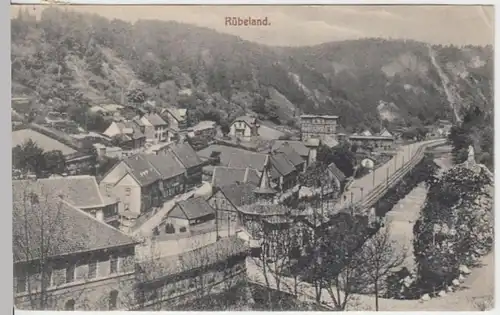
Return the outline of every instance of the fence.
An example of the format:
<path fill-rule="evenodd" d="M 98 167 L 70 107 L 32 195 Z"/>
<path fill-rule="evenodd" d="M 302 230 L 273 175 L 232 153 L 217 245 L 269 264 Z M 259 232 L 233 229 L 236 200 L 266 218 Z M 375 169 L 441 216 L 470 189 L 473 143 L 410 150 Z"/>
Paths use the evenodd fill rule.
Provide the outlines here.
<path fill-rule="evenodd" d="M 417 151 L 410 160 L 403 167 L 398 170 L 389 178 L 387 183 L 382 183 L 378 185 L 375 189 L 370 192 L 364 200 L 362 200 L 355 205 L 355 208 L 365 210 L 372 206 L 376 203 L 380 197 L 384 195 L 388 190 L 390 188 L 397 183 L 412 169 L 423 159 L 426 150 L 430 148 L 442 145 L 446 143 L 446 139 L 439 139 L 423 145 L 419 147 Z"/>

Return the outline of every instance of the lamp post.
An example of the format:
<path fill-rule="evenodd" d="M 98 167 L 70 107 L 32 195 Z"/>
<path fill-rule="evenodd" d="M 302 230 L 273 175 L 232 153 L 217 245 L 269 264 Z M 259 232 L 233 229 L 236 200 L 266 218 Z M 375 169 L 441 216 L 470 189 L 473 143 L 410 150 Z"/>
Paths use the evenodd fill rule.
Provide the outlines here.
<path fill-rule="evenodd" d="M 363 200 L 363 194 L 364 188 L 362 187 L 360 187 L 361 195 L 361 200 Z"/>

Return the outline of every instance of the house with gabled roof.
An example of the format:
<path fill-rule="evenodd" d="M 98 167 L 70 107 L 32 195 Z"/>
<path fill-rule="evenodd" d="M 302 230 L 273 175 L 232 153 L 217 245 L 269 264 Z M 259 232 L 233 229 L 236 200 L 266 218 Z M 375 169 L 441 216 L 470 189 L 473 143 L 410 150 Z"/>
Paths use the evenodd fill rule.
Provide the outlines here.
<path fill-rule="evenodd" d="M 220 166 L 215 166 L 212 175 L 212 179 L 211 183 L 212 187 L 220 187 L 227 186 L 235 184 L 250 183 L 257 185 L 260 179 L 259 173 L 254 169 L 248 167 L 246 168 L 235 168 Z"/>
<path fill-rule="evenodd" d="M 115 138 L 119 140 L 119 146 L 128 149 L 136 149 L 140 148 L 144 146 L 146 142 L 146 135 L 144 134 L 145 130 L 138 125 L 136 121 L 113 121 L 103 134 L 111 138 Z"/>
<path fill-rule="evenodd" d="M 309 160 L 309 156 L 310 150 L 302 141 L 298 140 L 275 140 L 273 143 L 272 147 L 272 151 L 278 150 L 279 149 L 283 146 L 287 144 L 291 147 L 300 155 L 303 160 L 307 162 Z"/>
<path fill-rule="evenodd" d="M 292 163 L 297 171 L 301 172 L 305 171 L 306 166 L 306 162 L 305 161 L 293 147 L 287 142 L 285 142 L 277 149 L 272 151 L 278 153 L 283 153 L 288 161 Z"/>
<path fill-rule="evenodd" d="M 75 176 L 55 177 L 45 178 L 34 181 L 29 180 L 19 181 L 19 183 L 29 184 L 31 190 L 39 194 L 44 194 L 50 192 L 56 192 L 64 200 L 71 205 L 91 215 L 98 220 L 115 227 L 119 227 L 118 212 L 118 200 L 113 197 L 104 196 L 101 192 L 95 177 L 88 175 L 73 175 Z"/>
<path fill-rule="evenodd" d="M 99 185 L 102 193 L 106 196 L 111 197 L 117 197 L 119 200 L 119 210 L 120 214 L 134 213 L 136 216 L 148 211 L 155 207 L 161 207 L 164 201 L 184 191 L 184 178 L 185 168 L 173 155 L 169 153 L 159 155 L 145 154 L 138 154 L 119 161 L 112 169 L 105 174 Z"/>
<path fill-rule="evenodd" d="M 270 155 L 270 161 L 272 166 L 270 172 L 271 178 L 276 188 L 280 191 L 285 191 L 291 188 L 296 185 L 297 181 L 298 172 L 292 162 L 290 162 L 285 154 L 277 152 Z"/>
<path fill-rule="evenodd" d="M 58 185 L 54 187 L 34 181 L 12 181 L 13 194 L 13 235 L 14 303 L 18 309 L 33 309 L 31 302 L 39 296 L 42 290 L 48 297 L 44 307 L 48 310 L 80 310 L 124 309 L 128 306 L 122 304 L 123 298 L 133 292 L 135 281 L 135 247 L 138 242 L 73 205 L 69 203 L 86 204 L 84 200 L 71 193 L 65 195 Z M 46 189 L 41 191 L 41 186 Z"/>
<path fill-rule="evenodd" d="M 201 224 L 212 222 L 214 222 L 216 216 L 216 212 L 204 197 L 197 197 L 177 202 L 173 208 L 166 214 L 159 226 L 160 233 L 173 234 L 177 234 L 190 233 L 192 229 Z"/>
<path fill-rule="evenodd" d="M 147 140 L 153 143 L 157 143 L 166 141 L 169 139 L 168 132 L 168 123 L 163 120 L 158 114 L 154 113 L 150 113 L 143 115 L 139 120 L 144 124 L 146 131 Z"/>
<path fill-rule="evenodd" d="M 256 118 L 248 116 L 242 116 L 237 118 L 232 122 L 230 126 L 230 130 L 229 134 L 230 136 L 242 139 L 249 139 L 252 137 L 260 135 L 258 131 L 260 126 Z"/>
<path fill-rule="evenodd" d="M 187 143 L 176 143 L 178 144 L 173 144 L 167 147 L 167 149 L 177 161 L 178 163 L 182 164 L 185 170 L 185 184 L 187 190 L 198 185 L 202 183 L 202 171 L 204 163 L 200 158 L 194 149 Z"/>
<path fill-rule="evenodd" d="M 169 123 L 169 128 L 174 131 L 177 132 L 187 129 L 187 109 L 183 108 L 167 107 L 161 111 L 161 115 L 167 119 L 165 120 Z"/>
<path fill-rule="evenodd" d="M 393 137 L 393 135 L 387 130 L 388 129 L 384 127 L 378 135 L 384 137 Z"/>

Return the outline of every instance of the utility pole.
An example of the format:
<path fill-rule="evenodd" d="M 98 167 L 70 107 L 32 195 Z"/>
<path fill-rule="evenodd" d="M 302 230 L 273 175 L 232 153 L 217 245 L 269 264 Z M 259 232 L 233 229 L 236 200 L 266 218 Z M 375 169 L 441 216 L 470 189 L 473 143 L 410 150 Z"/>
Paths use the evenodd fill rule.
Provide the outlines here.
<path fill-rule="evenodd" d="M 373 169 L 372 172 L 373 173 L 372 184 L 373 188 L 375 188 L 375 169 Z"/>
<path fill-rule="evenodd" d="M 219 233 L 219 221 L 218 223 L 219 217 L 218 219 L 219 209 L 218 202 L 219 201 L 215 200 L 216 211 L 215 214 L 216 230 L 216 240 L 217 242 L 220 238 Z"/>
<path fill-rule="evenodd" d="M 388 184 L 389 172 L 389 166 L 386 170 L 386 185 L 388 188 Z"/>

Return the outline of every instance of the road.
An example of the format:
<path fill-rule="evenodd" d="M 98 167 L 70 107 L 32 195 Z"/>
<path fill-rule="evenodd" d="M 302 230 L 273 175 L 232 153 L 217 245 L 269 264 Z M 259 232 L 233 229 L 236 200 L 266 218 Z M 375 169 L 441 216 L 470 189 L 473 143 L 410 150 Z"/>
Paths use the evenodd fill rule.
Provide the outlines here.
<path fill-rule="evenodd" d="M 158 226 L 161 222 L 163 218 L 175 205 L 179 201 L 185 200 L 189 198 L 194 195 L 195 191 L 192 191 L 176 196 L 172 199 L 164 203 L 161 209 L 150 217 L 133 231 L 133 236 L 141 236 L 145 237 L 147 236 L 151 236 L 154 228 Z"/>
<path fill-rule="evenodd" d="M 480 259 L 483 266 L 473 269 L 471 274 L 466 278 L 460 289 L 456 292 L 449 293 L 443 297 L 434 298 L 428 301 L 412 300 L 400 300 L 379 298 L 379 311 L 386 311 L 479 311 L 477 304 L 482 300 L 494 297 L 494 254 L 493 252 Z M 356 311 L 375 311 L 375 298 L 371 295 L 352 294 L 345 310 Z M 246 259 L 247 273 L 249 281 L 267 287 L 265 279 L 261 268 L 260 268 L 251 257 Z M 298 283 L 298 291 L 299 299 L 313 301 L 315 294 L 314 289 L 309 283 Z M 280 290 L 293 294 L 294 280 L 288 277 L 281 277 Z M 333 308 L 333 303 L 328 291 L 324 289 L 321 296 L 321 301 Z M 276 282 L 274 276 L 270 275 L 268 277 L 270 287 L 276 290 Z"/>
<path fill-rule="evenodd" d="M 373 171 L 373 172 L 353 181 L 349 188 L 342 195 L 338 203 L 335 205 L 334 210 L 335 211 L 348 207 L 352 204 L 355 204 L 364 199 L 372 191 L 378 186 L 386 184 L 388 178 L 391 178 L 394 174 L 411 160 L 415 155 L 420 147 L 421 147 L 436 141 L 437 140 L 429 140 L 427 141 L 419 142 L 401 146 L 393 158 Z"/>

